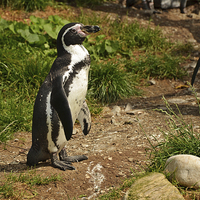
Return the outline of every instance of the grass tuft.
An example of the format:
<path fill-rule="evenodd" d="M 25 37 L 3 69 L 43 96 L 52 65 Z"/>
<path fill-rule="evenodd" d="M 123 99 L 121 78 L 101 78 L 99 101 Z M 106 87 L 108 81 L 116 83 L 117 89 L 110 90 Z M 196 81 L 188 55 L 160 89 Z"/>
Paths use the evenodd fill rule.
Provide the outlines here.
<path fill-rule="evenodd" d="M 5 180 L 4 182 L 0 184 L 0 196 L 3 196 L 4 198 L 21 199 L 25 196 L 27 192 L 31 194 L 36 194 L 34 189 L 33 186 L 40 185 L 47 185 L 51 183 L 51 182 L 60 181 L 63 179 L 58 175 L 55 174 L 48 177 L 44 177 L 36 174 L 36 170 L 32 170 L 27 173 L 21 173 L 18 175 L 12 172 L 7 175 L 5 173 Z M 17 185 L 21 185 L 24 187 L 19 187 L 18 189 Z M 33 197 L 32 195 L 28 197 Z M 26 188 L 26 190 L 23 189 Z"/>
<path fill-rule="evenodd" d="M 153 145 L 149 139 L 149 143 L 151 144 L 152 149 L 150 151 L 150 157 L 151 163 L 148 170 L 151 171 L 155 171 L 162 172 L 164 169 L 166 161 L 169 157 L 179 154 L 189 154 L 193 155 L 200 156 L 200 138 L 199 134 L 194 132 L 192 124 L 187 124 L 184 120 L 180 112 L 177 115 L 170 106 L 164 97 L 162 98 L 164 99 L 167 109 L 168 107 L 168 111 L 157 110 L 167 114 L 169 118 L 168 124 L 167 122 L 168 128 L 168 130 L 163 130 L 159 129 L 163 137 L 163 141 L 157 141 L 157 145 Z M 178 107 L 177 108 L 179 111 Z"/>
<path fill-rule="evenodd" d="M 103 103 L 110 103 L 128 96 L 138 94 L 138 92 L 134 87 L 136 83 L 134 82 L 133 77 L 124 70 L 120 68 L 119 63 L 113 64 L 115 63 L 109 62 L 108 63 L 99 65 L 100 64 L 92 65 L 92 69 L 90 71 L 90 75 L 89 88 L 88 95 L 92 98 L 97 99 Z"/>

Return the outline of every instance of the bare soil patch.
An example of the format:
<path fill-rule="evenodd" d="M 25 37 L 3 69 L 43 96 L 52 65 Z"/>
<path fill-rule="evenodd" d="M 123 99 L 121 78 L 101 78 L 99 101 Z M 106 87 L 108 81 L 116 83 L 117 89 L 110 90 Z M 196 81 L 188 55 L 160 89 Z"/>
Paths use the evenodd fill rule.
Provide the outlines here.
<path fill-rule="evenodd" d="M 132 175 L 133 171 L 141 171 L 146 165 L 148 161 L 148 156 L 145 150 L 150 147 L 146 135 L 150 137 L 151 143 L 155 142 L 154 136 L 158 139 L 162 139 L 161 134 L 158 128 L 167 129 L 166 120 L 169 118 L 163 113 L 153 110 L 155 108 L 165 108 L 162 98 L 163 95 L 167 100 L 175 98 L 186 101 L 178 104 L 181 111 L 186 122 L 193 123 L 195 131 L 199 132 L 200 128 L 199 124 L 200 118 L 198 107 L 194 96 L 188 90 L 188 88 L 176 89 L 176 86 L 185 84 L 180 80 L 158 80 L 155 85 L 140 88 L 144 90 L 143 96 L 130 98 L 105 107 L 101 116 L 92 118 L 92 128 L 90 132 L 86 137 L 82 135 L 79 125 L 75 125 L 76 132 L 68 143 L 67 149 L 68 155 L 75 155 L 84 154 L 88 156 L 88 160 L 73 164 L 77 170 L 71 171 L 61 171 L 52 167 L 50 161 L 39 164 L 36 168 L 36 173 L 40 174 L 45 177 L 54 174 L 59 174 L 63 177 L 63 182 L 57 182 L 44 186 L 38 186 L 34 189 L 39 193 L 32 199 L 66 199 L 75 197 L 78 199 L 81 195 L 85 195 L 87 199 L 95 199 L 95 197 L 108 191 L 109 189 L 118 187 L 124 180 Z M 92 9 L 88 8 L 82 8 L 83 10 L 100 15 L 110 16 L 111 20 L 128 20 L 131 22 L 137 20 L 143 26 L 149 26 L 153 28 L 159 25 L 166 36 L 173 41 L 192 42 L 197 49 L 197 52 L 192 52 L 192 56 L 188 63 L 197 60 L 199 55 L 200 39 L 199 29 L 200 27 L 200 15 L 194 14 L 195 4 L 186 8 L 187 14 L 180 14 L 179 9 L 173 9 L 158 15 L 152 15 L 149 23 L 150 16 L 147 16 L 141 9 L 129 9 L 127 15 L 127 9 L 121 8 L 115 4 L 103 5 Z M 7 145 L 0 144 L 0 173 L 1 177 L 11 172 L 19 173 L 27 171 L 26 160 L 26 156 L 31 145 L 31 133 L 17 132 L 13 140 L 9 141 Z M 38 12 L 28 13 L 20 11 L 0 10 L 1 17 L 8 20 L 14 20 L 21 21 L 29 18 L 30 14 L 40 17 L 46 17 L 50 15 L 56 15 L 67 16 L 69 10 L 60 10 L 48 7 L 45 12 Z M 128 114 L 124 111 L 125 107 L 129 102 L 132 105 L 134 110 L 139 110 L 133 114 Z M 114 105 L 120 106 L 121 112 L 117 114 L 112 113 L 112 109 Z M 72 7 L 70 9 L 74 11 L 74 15 L 80 13 L 80 8 Z M 184 79 L 190 81 L 193 68 L 188 68 L 190 75 Z M 200 84 L 197 76 L 196 87 L 200 88 Z M 19 185 L 18 189 L 23 188 L 23 185 Z M 33 195 L 29 190 L 29 196 Z M 175 104 L 170 105 L 175 108 Z"/>

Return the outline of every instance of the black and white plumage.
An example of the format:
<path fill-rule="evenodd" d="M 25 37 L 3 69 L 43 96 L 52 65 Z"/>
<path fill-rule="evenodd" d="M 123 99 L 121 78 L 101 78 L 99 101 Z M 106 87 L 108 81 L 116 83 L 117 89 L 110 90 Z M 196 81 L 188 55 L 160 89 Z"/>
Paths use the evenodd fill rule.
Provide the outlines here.
<path fill-rule="evenodd" d="M 197 73 L 200 67 L 200 57 L 199 59 L 194 70 L 191 81 L 191 85 L 193 86 Z"/>
<path fill-rule="evenodd" d="M 27 165 L 32 166 L 38 164 L 38 162 L 47 160 L 51 157 L 52 165 L 63 170 L 70 169 L 75 169 L 71 164 L 71 162 L 80 161 L 88 158 L 84 155 L 68 157 L 65 148 L 67 141 L 71 138 L 74 124 L 76 119 L 78 119 L 81 125 L 84 134 L 87 135 L 91 126 L 91 116 L 85 98 L 87 90 L 88 80 L 88 74 L 90 66 L 90 57 L 88 52 L 82 44 L 82 43 L 88 34 L 93 32 L 97 32 L 101 29 L 97 26 L 85 26 L 79 23 L 71 23 L 64 26 L 60 31 L 57 38 L 57 51 L 58 55 L 53 64 L 49 73 L 40 88 L 37 96 L 35 102 L 33 114 L 32 131 L 32 146 L 27 156 Z"/>

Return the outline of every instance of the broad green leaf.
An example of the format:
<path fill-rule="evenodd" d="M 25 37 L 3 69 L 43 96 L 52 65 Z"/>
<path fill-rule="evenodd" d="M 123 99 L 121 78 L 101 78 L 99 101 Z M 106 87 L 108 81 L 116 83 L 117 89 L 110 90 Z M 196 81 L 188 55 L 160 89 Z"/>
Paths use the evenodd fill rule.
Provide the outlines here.
<path fill-rule="evenodd" d="M 47 24 L 47 20 L 43 19 L 44 18 L 39 18 L 34 16 L 30 16 L 30 18 L 31 22 L 40 26 L 43 26 L 46 22 Z"/>
<path fill-rule="evenodd" d="M 2 31 L 7 28 L 8 28 L 9 24 L 9 22 L 5 20 L 0 17 L 0 31 Z"/>
<path fill-rule="evenodd" d="M 63 19 L 57 15 L 52 16 L 54 15 L 48 17 L 48 19 L 49 21 L 57 25 L 62 25 L 62 26 L 66 24 L 70 23 L 70 21 Z"/>
<path fill-rule="evenodd" d="M 55 26 L 54 26 L 50 23 L 44 25 L 44 29 L 47 33 L 48 35 L 54 39 L 57 39 L 57 34 L 55 30 Z"/>
<path fill-rule="evenodd" d="M 102 42 L 102 39 L 106 37 L 105 35 L 100 35 L 96 37 L 96 41 L 98 42 Z"/>
<path fill-rule="evenodd" d="M 118 41 L 105 40 L 105 49 L 108 53 L 112 53 L 116 52 L 119 48 L 119 44 Z"/>
<path fill-rule="evenodd" d="M 31 32 L 27 29 L 23 30 L 22 29 L 18 29 L 18 33 L 26 40 L 31 44 L 40 45 L 44 44 L 46 42 L 46 38 L 44 36 L 37 34 L 33 33 L 29 33 Z"/>

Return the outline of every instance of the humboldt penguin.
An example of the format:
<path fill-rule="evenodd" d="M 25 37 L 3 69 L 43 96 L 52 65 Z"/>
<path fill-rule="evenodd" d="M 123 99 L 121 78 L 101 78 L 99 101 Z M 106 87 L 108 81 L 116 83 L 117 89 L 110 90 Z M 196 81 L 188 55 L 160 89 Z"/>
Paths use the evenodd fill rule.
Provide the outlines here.
<path fill-rule="evenodd" d="M 193 86 L 196 76 L 200 66 L 200 57 L 197 63 L 192 76 L 191 85 Z"/>
<path fill-rule="evenodd" d="M 33 113 L 32 128 L 32 145 L 27 156 L 27 165 L 32 166 L 36 165 L 41 161 L 46 161 L 47 159 L 51 159 L 52 166 L 64 170 L 71 170 L 75 169 L 72 165 L 72 163 L 88 159 L 85 155 L 69 156 L 67 155 L 65 147 L 67 142 L 71 138 L 75 121 L 78 119 L 81 125 L 82 130 L 85 136 L 89 133 L 91 125 L 91 116 L 85 98 L 87 92 L 88 80 L 88 74 L 90 66 L 90 55 L 82 43 L 89 33 L 94 33 L 100 30 L 99 26 L 92 25 L 85 26 L 80 23 L 68 23 L 60 31 L 57 38 L 57 56 L 51 68 L 49 73 L 40 88 L 35 101 Z"/>

